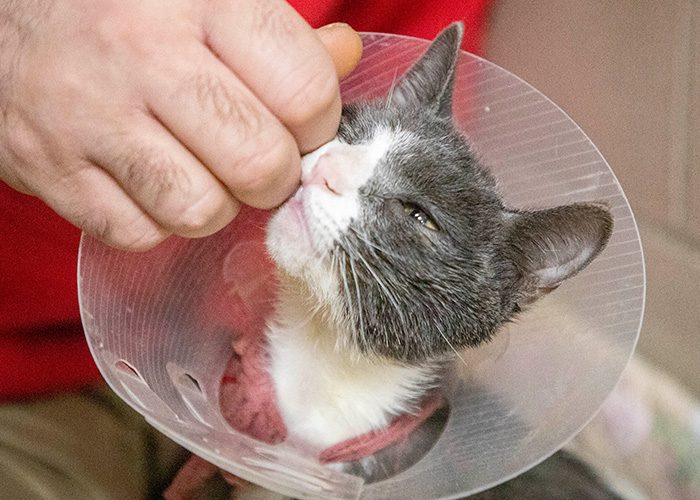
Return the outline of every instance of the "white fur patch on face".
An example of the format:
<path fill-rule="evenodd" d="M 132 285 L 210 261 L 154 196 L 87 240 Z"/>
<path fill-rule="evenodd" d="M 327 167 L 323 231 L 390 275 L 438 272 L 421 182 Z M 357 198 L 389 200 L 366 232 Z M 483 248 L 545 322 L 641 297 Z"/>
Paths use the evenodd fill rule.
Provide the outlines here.
<path fill-rule="evenodd" d="M 379 128 L 370 142 L 354 145 L 346 144 L 335 139 L 303 157 L 302 162 L 302 184 L 294 196 L 283 205 L 271 220 L 268 229 L 267 246 L 274 261 L 283 269 L 292 275 L 323 280 L 312 268 L 317 267 L 319 263 L 360 212 L 359 189 L 367 183 L 394 143 L 405 138 L 403 133 Z M 324 272 L 329 273 L 326 266 Z M 305 276 L 310 272 L 313 276 Z"/>

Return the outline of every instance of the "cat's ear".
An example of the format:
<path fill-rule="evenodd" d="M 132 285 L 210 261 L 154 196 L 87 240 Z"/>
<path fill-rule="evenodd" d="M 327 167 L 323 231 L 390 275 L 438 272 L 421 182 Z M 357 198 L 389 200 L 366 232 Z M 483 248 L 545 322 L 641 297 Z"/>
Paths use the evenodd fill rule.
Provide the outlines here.
<path fill-rule="evenodd" d="M 402 76 L 393 89 L 391 95 L 391 104 L 399 107 L 410 106 L 431 112 L 440 118 L 449 119 L 452 113 L 452 93 L 456 66 L 464 30 L 462 22 L 455 22 L 441 32 L 432 43 L 424 55 Z"/>
<path fill-rule="evenodd" d="M 520 273 L 520 306 L 524 306 L 555 289 L 565 280 L 575 275 L 585 267 L 600 253 L 607 243 L 612 233 L 613 218 L 606 206 L 598 204 L 574 204 L 544 210 L 528 212 L 506 212 L 507 222 L 506 252 Z"/>

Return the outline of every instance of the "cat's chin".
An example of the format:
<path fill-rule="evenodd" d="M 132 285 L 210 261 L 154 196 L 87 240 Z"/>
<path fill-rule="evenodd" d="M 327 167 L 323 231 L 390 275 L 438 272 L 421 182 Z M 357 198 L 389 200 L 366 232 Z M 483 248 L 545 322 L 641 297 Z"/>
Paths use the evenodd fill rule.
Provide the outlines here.
<path fill-rule="evenodd" d="M 298 201 L 292 199 L 279 208 L 268 224 L 266 241 L 266 245 L 269 253 L 276 265 L 292 275 L 301 276 L 305 267 L 307 267 L 316 253 L 309 234 L 307 222 Z"/>
<path fill-rule="evenodd" d="M 308 223 L 301 209 L 293 199 L 283 205 L 271 219 L 268 225 L 266 243 L 267 249 L 278 270 L 278 274 L 282 277 L 284 282 L 296 282 L 303 285 L 316 300 L 321 303 L 326 302 L 337 295 L 338 281 L 331 268 L 327 252 L 320 253 L 313 241 L 308 228 Z"/>

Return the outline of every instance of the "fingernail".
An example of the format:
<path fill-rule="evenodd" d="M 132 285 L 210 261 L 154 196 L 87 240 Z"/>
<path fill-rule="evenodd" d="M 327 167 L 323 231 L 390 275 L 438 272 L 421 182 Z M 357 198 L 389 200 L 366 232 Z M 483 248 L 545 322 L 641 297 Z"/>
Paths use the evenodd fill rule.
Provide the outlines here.
<path fill-rule="evenodd" d="M 352 29 L 352 27 L 348 24 L 344 22 L 333 22 L 335 23 L 327 24 L 317 29 L 321 30 L 326 31 L 334 30 L 339 28 L 346 29 Z"/>

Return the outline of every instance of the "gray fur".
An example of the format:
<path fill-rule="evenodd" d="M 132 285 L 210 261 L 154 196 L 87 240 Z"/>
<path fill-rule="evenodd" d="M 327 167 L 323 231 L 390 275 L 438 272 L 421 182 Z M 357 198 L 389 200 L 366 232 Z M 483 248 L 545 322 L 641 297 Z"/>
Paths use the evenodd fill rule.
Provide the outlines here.
<path fill-rule="evenodd" d="M 494 180 L 471 149 L 465 137 L 455 129 L 451 117 L 452 86 L 463 27 L 455 23 L 441 33 L 421 60 L 397 83 L 388 106 L 385 100 L 353 104 L 345 106 L 338 137 L 351 145 L 369 141 L 378 128 L 407 131 L 416 139 L 392 147 L 367 184 L 360 190 L 361 214 L 335 248 L 349 280 L 348 289 L 354 292 L 344 294 L 345 306 L 354 326 L 354 340 L 362 351 L 408 362 L 423 362 L 444 358 L 456 350 L 488 342 L 502 324 L 512 319 L 521 309 L 585 267 L 603 249 L 612 231 L 612 217 L 606 208 L 598 204 L 580 204 L 533 212 L 506 209 L 496 190 Z M 437 224 L 438 231 L 429 230 L 403 207 L 419 206 Z M 567 271 L 543 279 L 540 270 L 559 266 Z M 579 262 L 575 267 L 566 266 L 567 262 Z"/>

